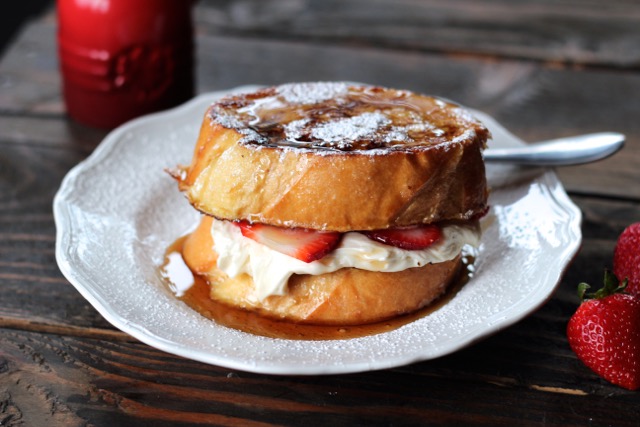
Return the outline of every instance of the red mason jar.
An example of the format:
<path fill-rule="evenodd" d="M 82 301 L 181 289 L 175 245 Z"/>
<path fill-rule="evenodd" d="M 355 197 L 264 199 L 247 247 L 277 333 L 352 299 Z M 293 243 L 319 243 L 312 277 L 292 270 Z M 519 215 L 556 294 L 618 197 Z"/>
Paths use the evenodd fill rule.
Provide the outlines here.
<path fill-rule="evenodd" d="M 138 116 L 175 106 L 191 98 L 194 90 L 193 63 L 193 32 L 191 14 L 192 0 L 57 0 L 58 32 L 58 43 L 63 85 L 63 94 L 68 115 L 81 123 L 96 127 L 109 129 Z"/>

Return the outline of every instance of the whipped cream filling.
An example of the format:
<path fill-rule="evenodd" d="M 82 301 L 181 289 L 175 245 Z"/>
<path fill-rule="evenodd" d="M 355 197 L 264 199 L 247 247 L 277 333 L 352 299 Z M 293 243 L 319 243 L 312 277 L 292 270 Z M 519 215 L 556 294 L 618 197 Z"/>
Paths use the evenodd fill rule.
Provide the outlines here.
<path fill-rule="evenodd" d="M 477 223 L 460 225 L 447 225 L 442 228 L 442 238 L 434 244 L 423 250 L 406 250 L 374 241 L 357 232 L 348 232 L 344 234 L 338 247 L 321 259 L 308 263 L 281 253 L 242 235 L 240 228 L 228 221 L 214 220 L 211 229 L 214 244 L 213 248 L 218 255 L 217 267 L 232 278 L 244 273 L 252 276 L 256 290 L 256 297 L 262 300 L 268 296 L 285 294 L 288 280 L 292 274 L 307 274 L 316 275 L 328 273 L 347 267 L 352 267 L 372 271 L 396 272 L 415 267 L 451 260 L 457 256 L 465 245 L 479 246 L 481 231 Z"/>

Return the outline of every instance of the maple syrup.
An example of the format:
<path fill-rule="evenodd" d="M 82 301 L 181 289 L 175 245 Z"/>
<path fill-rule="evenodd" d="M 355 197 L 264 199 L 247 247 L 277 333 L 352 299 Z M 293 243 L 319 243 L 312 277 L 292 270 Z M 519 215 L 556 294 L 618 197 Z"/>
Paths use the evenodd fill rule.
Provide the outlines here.
<path fill-rule="evenodd" d="M 458 138 L 468 138 L 469 129 L 478 130 L 483 126 L 457 106 L 434 97 L 417 94 L 409 91 L 367 86 L 354 86 L 337 82 L 318 82 L 290 84 L 267 88 L 251 94 L 238 95 L 226 98 L 211 106 L 209 118 L 227 128 L 233 128 L 244 135 L 243 142 L 272 147 L 294 147 L 339 152 L 360 152 L 377 149 L 396 150 L 405 150 L 409 148 L 422 148 L 452 141 Z"/>
<path fill-rule="evenodd" d="M 186 235 L 175 241 L 167 250 L 161 270 L 166 284 L 179 299 L 201 315 L 221 325 L 256 335 L 296 340 L 333 340 L 354 338 L 378 334 L 394 330 L 428 315 L 439 309 L 452 299 L 468 280 L 472 269 L 472 259 L 468 257 L 464 259 L 463 267 L 457 278 L 440 298 L 428 306 L 413 313 L 396 317 L 388 320 L 370 324 L 351 326 L 335 326 L 303 324 L 266 317 L 250 311 L 232 307 L 213 300 L 209 296 L 209 285 L 203 277 L 196 274 L 191 274 L 189 287 L 185 286 L 184 267 L 188 268 L 182 260 L 182 250 Z M 170 263 L 180 263 L 177 268 Z"/>

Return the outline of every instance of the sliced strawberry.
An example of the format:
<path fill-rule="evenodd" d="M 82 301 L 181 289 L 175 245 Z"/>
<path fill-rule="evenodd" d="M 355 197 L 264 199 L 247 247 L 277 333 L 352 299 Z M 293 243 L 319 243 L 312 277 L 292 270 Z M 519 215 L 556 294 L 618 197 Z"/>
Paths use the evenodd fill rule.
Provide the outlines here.
<path fill-rule="evenodd" d="M 442 233 L 439 227 L 435 225 L 421 225 L 412 227 L 384 229 L 380 230 L 362 231 L 361 233 L 373 240 L 403 249 L 412 250 L 417 250 L 424 249 L 436 242 L 442 237 Z"/>
<path fill-rule="evenodd" d="M 240 229 L 243 235 L 274 250 L 308 263 L 322 258 L 334 249 L 340 241 L 341 233 L 337 232 L 327 232 L 301 228 L 288 228 L 272 226 L 258 223 L 250 223 L 246 221 L 234 222 Z"/>

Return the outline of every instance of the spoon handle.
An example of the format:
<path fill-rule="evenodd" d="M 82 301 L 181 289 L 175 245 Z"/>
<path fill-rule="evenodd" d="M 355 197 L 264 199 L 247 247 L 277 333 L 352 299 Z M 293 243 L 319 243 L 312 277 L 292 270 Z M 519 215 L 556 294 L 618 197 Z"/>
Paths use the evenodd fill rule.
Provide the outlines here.
<path fill-rule="evenodd" d="M 623 146 L 626 137 L 622 134 L 613 132 L 604 132 L 563 138 L 546 141 L 520 147 L 500 148 L 489 148 L 484 151 L 484 159 L 489 162 L 497 162 L 536 166 L 558 166 L 582 164 L 602 159 L 613 154 Z"/>

